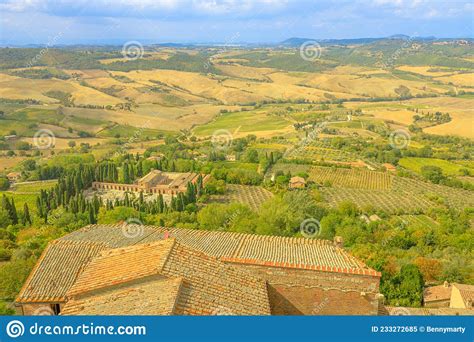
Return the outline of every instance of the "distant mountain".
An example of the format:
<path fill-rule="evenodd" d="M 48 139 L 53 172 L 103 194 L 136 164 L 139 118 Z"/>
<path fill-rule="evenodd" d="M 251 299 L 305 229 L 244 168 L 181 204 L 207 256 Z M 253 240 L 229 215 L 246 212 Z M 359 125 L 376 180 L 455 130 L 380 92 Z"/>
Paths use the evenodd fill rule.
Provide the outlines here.
<path fill-rule="evenodd" d="M 430 41 L 437 40 L 437 38 L 432 36 L 428 37 L 412 37 L 402 34 L 398 34 L 387 37 L 371 38 L 364 38 L 342 39 L 322 39 L 302 38 L 296 37 L 290 38 L 278 44 L 278 45 L 282 46 L 293 47 L 299 46 L 304 43 L 308 41 L 315 41 L 323 45 L 356 45 L 369 44 L 375 42 L 387 40 L 407 40 L 426 41 Z M 444 39 L 439 39 L 445 41 L 456 40 L 453 38 L 448 38 Z"/>
<path fill-rule="evenodd" d="M 368 38 L 346 39 L 320 39 L 302 38 L 294 37 L 286 40 L 278 44 L 282 46 L 299 46 L 304 43 L 308 41 L 315 41 L 321 44 L 328 44 L 326 45 L 337 44 L 345 45 L 354 44 L 364 44 L 373 42 L 384 38 Z"/>

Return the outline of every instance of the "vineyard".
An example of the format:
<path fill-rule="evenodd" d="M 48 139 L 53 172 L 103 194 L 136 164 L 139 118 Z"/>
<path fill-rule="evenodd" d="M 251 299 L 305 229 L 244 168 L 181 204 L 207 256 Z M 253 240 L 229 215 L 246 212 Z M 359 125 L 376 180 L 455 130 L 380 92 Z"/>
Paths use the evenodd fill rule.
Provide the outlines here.
<path fill-rule="evenodd" d="M 250 186 L 227 184 L 226 194 L 222 195 L 215 195 L 211 196 L 211 202 L 215 202 L 226 203 L 236 202 L 241 203 L 247 205 L 254 210 L 257 210 L 262 204 L 264 202 L 272 197 L 273 195 L 271 192 L 259 186 Z"/>
<path fill-rule="evenodd" d="M 462 209 L 468 207 L 474 207 L 474 192 L 467 190 L 444 186 L 430 183 L 414 179 L 398 177 L 394 177 L 392 190 L 406 195 L 407 196 L 411 196 L 412 194 L 421 195 L 433 201 L 434 203 L 438 203 L 446 205 L 450 207 L 458 208 Z"/>
<path fill-rule="evenodd" d="M 388 190 L 391 188 L 393 176 L 388 173 L 355 169 L 349 169 L 325 167 L 312 167 L 310 173 L 310 180 L 311 180 L 320 185 L 329 185 L 333 187 L 352 188 L 371 190 Z"/>
<path fill-rule="evenodd" d="M 279 162 L 271 167 L 266 173 L 266 177 L 269 178 L 273 175 L 279 173 L 277 172 L 282 172 L 286 175 L 289 171 L 292 175 L 295 175 L 299 173 L 308 173 L 311 169 L 311 165 L 305 164 L 287 163 L 283 163 Z"/>
<path fill-rule="evenodd" d="M 324 199 L 328 202 L 331 207 L 336 207 L 342 202 L 350 201 L 357 205 L 360 209 L 364 209 L 370 207 L 392 214 L 403 213 L 416 213 L 423 212 L 434 206 L 432 202 L 420 196 L 415 195 L 407 196 L 405 194 L 392 191 L 369 190 L 342 188 L 322 188 L 321 191 Z"/>
<path fill-rule="evenodd" d="M 426 229 L 428 228 L 432 228 L 439 225 L 438 223 L 429 217 L 425 215 L 400 215 L 402 216 L 397 216 L 396 218 L 399 222 L 401 224 L 405 226 L 411 226 L 418 227 Z"/>
<path fill-rule="evenodd" d="M 393 177 L 392 183 L 391 187 L 385 190 L 376 190 L 335 187 L 325 187 L 321 188 L 321 193 L 330 206 L 335 207 L 341 202 L 348 201 L 355 203 L 359 208 L 370 207 L 393 214 L 398 213 L 418 213 L 425 212 L 430 208 L 442 205 L 454 208 L 462 209 L 474 206 L 474 195 L 471 191 L 433 184 L 418 180 L 399 177 Z"/>
<path fill-rule="evenodd" d="M 297 147 L 289 151 L 287 155 L 287 159 L 305 159 L 321 161 L 352 161 L 356 157 L 344 151 L 326 147 L 310 146 L 305 146 Z"/>

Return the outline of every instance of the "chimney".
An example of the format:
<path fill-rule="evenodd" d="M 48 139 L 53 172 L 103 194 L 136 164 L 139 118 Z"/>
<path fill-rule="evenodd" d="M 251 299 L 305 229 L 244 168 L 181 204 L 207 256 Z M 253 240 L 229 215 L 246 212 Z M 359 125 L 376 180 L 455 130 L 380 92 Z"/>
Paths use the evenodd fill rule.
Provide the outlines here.
<path fill-rule="evenodd" d="M 443 285 L 446 289 L 447 288 L 450 286 L 448 281 L 444 281 Z"/>
<path fill-rule="evenodd" d="M 340 236 L 335 236 L 333 240 L 335 246 L 341 248 L 343 247 L 343 238 Z"/>
<path fill-rule="evenodd" d="M 167 229 L 164 233 L 164 239 L 168 239 L 170 235 L 169 236 L 169 232 Z"/>

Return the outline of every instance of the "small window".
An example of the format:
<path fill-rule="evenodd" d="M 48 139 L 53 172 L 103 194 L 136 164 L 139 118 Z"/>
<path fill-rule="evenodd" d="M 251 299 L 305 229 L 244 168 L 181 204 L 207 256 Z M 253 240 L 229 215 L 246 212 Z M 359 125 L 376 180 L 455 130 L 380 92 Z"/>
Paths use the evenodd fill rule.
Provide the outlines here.
<path fill-rule="evenodd" d="M 51 304 L 51 308 L 54 314 L 55 315 L 59 315 L 61 310 L 60 305 L 61 304 Z"/>

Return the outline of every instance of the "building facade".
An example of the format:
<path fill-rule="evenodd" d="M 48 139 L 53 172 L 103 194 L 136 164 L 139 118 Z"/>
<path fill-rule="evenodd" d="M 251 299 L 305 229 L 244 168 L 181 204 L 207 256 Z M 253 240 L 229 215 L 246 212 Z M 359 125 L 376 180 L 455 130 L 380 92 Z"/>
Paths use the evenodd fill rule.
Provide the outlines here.
<path fill-rule="evenodd" d="M 192 183 L 195 184 L 198 180 L 199 176 L 201 176 L 203 180 L 203 186 L 208 180 L 210 175 L 202 175 L 195 173 L 189 173 L 163 172 L 159 170 L 153 170 L 133 184 L 125 184 L 105 182 L 93 182 L 91 187 L 95 190 L 113 190 L 135 192 L 142 192 L 152 194 L 161 194 L 176 195 L 180 193 L 186 192 L 188 183 Z"/>

